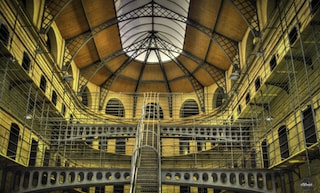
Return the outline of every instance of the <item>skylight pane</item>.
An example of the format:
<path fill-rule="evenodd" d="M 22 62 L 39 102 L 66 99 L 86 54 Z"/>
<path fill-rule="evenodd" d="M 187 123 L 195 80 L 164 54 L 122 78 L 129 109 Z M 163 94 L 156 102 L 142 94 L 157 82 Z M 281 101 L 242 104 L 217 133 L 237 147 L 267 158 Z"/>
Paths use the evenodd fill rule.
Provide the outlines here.
<path fill-rule="evenodd" d="M 119 22 L 118 26 L 119 28 L 122 46 L 127 55 L 141 62 L 154 63 L 167 62 L 180 55 L 183 47 L 185 35 L 186 25 L 185 21 L 188 15 L 189 4 L 189 0 L 114 0 Z"/>

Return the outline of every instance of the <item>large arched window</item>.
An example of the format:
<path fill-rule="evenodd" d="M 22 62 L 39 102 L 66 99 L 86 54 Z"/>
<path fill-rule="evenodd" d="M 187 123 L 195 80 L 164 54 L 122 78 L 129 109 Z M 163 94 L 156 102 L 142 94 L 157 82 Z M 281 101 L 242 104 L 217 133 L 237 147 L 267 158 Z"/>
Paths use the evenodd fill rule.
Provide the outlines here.
<path fill-rule="evenodd" d="M 120 117 L 124 117 L 125 114 L 124 109 L 122 102 L 119 99 L 113 98 L 109 100 L 106 106 L 105 113 L 111 115 Z"/>
<path fill-rule="evenodd" d="M 81 103 L 85 106 L 89 106 L 89 99 L 90 93 L 89 89 L 85 86 L 82 86 L 81 89 L 81 99 L 82 97 Z"/>
<path fill-rule="evenodd" d="M 47 34 L 47 38 L 46 45 L 48 49 L 48 50 L 52 55 L 54 60 L 57 61 L 58 50 L 57 45 L 57 39 L 55 34 L 52 28 L 50 28 Z"/>
<path fill-rule="evenodd" d="M 180 111 L 180 117 L 182 118 L 191 116 L 199 114 L 199 108 L 197 102 L 193 99 L 189 99 L 187 100 L 183 103 L 181 108 Z"/>
<path fill-rule="evenodd" d="M 224 90 L 222 87 L 219 87 L 215 92 L 213 98 L 213 108 L 217 108 L 221 106 L 222 106 L 223 102 L 224 102 L 223 100 L 225 99 L 225 95 Z"/>
<path fill-rule="evenodd" d="M 17 158 L 16 157 L 16 152 L 17 150 L 19 137 L 20 129 L 18 125 L 14 123 L 12 123 L 10 129 L 10 133 L 8 145 L 7 152 L 7 156 L 13 159 Z"/>
<path fill-rule="evenodd" d="M 9 35 L 9 31 L 8 29 L 4 24 L 0 23 L 0 41 L 6 46 L 8 46 L 10 34 Z"/>
<path fill-rule="evenodd" d="M 285 126 L 281 126 L 278 130 L 279 142 L 281 158 L 284 159 L 289 157 L 289 149 L 287 133 L 287 127 Z"/>
<path fill-rule="evenodd" d="M 145 110 L 145 118 L 148 119 L 163 119 L 163 112 L 161 107 L 156 103 L 150 103 L 146 105 Z M 159 113 L 159 117 L 158 115 Z"/>

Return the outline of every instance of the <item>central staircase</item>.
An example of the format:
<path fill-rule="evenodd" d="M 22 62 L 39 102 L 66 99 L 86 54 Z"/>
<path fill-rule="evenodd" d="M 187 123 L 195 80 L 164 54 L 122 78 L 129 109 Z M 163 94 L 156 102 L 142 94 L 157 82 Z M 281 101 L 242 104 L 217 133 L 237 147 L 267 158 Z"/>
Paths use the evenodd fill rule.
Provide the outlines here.
<path fill-rule="evenodd" d="M 144 96 L 143 106 L 143 110 L 140 122 L 137 128 L 136 140 L 135 145 L 135 150 L 132 159 L 132 174 L 130 193 L 161 193 L 161 171 L 160 148 L 160 140 L 159 109 L 159 98 L 158 94 L 152 93 L 146 93 Z"/>

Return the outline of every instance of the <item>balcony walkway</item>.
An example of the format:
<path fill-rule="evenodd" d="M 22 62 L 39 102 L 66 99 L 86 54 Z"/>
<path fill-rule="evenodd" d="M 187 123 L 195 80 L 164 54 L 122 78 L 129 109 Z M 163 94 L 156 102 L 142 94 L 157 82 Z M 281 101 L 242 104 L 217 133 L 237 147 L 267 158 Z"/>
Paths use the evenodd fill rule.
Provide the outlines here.
<path fill-rule="evenodd" d="M 21 170 L 21 168 L 10 168 L 10 171 L 6 178 L 7 182 L 11 182 L 10 187 L 10 191 L 13 193 L 21 193 L 43 191 L 51 191 L 67 189 L 78 187 L 89 187 L 110 185 L 117 184 L 130 184 L 131 173 L 131 169 L 113 168 L 109 169 L 93 168 L 73 168 L 51 167 L 38 167 L 34 168 L 28 168 Z M 239 191 L 251 193 L 276 193 L 276 188 L 275 181 L 280 175 L 279 171 L 268 170 L 236 169 L 226 169 L 222 170 L 218 169 L 210 169 L 206 170 L 202 169 L 189 169 L 185 170 L 177 169 L 161 169 L 161 176 L 162 184 L 185 186 L 201 186 L 221 189 Z"/>

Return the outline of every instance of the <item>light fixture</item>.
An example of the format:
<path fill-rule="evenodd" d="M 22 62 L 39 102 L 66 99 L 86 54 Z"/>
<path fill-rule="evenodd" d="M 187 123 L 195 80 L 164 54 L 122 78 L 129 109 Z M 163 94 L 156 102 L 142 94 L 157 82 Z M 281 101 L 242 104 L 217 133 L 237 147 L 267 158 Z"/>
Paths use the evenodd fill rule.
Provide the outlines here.
<path fill-rule="evenodd" d="M 12 57 L 10 57 L 10 59 L 13 63 L 17 62 L 16 58 Z"/>
<path fill-rule="evenodd" d="M 60 70 L 64 71 L 67 71 L 70 65 L 70 61 L 67 61 L 65 65 L 62 65 L 62 69 Z"/>
<path fill-rule="evenodd" d="M 256 56 L 258 57 L 262 57 L 263 56 L 263 52 L 262 51 L 258 51 L 257 53 L 256 51 Z"/>
<path fill-rule="evenodd" d="M 241 73 L 240 68 L 238 64 L 233 64 L 232 74 L 231 72 L 229 79 L 232 80 L 238 80 L 240 77 L 240 71 Z"/>
<path fill-rule="evenodd" d="M 31 120 L 33 118 L 32 114 L 28 113 L 24 116 L 26 118 L 24 119 Z"/>
<path fill-rule="evenodd" d="M 240 77 L 240 73 L 237 71 L 231 73 L 229 78 L 231 79 L 229 80 L 238 80 Z"/>
<path fill-rule="evenodd" d="M 67 74 L 63 76 L 63 80 L 66 81 L 72 81 L 73 80 L 73 76 L 68 74 Z"/>
<path fill-rule="evenodd" d="M 267 118 L 266 116 L 266 121 L 273 121 L 274 119 L 274 117 L 272 116 L 268 116 Z"/>
<path fill-rule="evenodd" d="M 37 47 L 35 51 L 36 54 L 42 54 L 43 52 L 41 48 Z"/>

